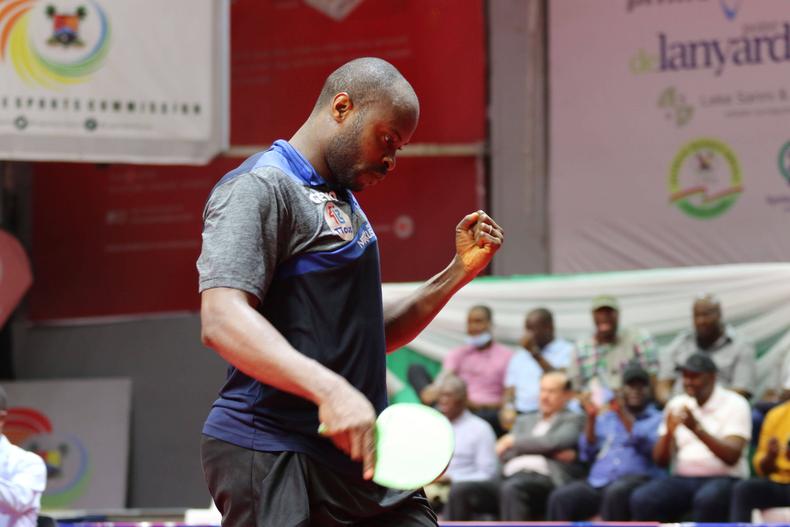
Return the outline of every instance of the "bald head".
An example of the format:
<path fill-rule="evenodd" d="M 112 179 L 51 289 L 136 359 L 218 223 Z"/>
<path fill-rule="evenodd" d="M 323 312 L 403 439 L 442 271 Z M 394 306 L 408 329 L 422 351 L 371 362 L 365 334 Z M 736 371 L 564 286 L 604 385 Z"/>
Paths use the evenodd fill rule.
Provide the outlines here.
<path fill-rule="evenodd" d="M 350 98 L 359 109 L 363 109 L 373 102 L 390 102 L 393 106 L 402 110 L 410 110 L 419 115 L 419 104 L 418 99 L 411 85 L 393 65 L 381 59 L 372 57 L 365 57 L 353 60 L 341 66 L 329 75 L 324 84 L 315 106 L 313 112 L 329 107 L 336 94 L 343 92 L 348 93 Z"/>
<path fill-rule="evenodd" d="M 697 342 L 702 349 L 706 349 L 714 345 L 724 332 L 724 326 L 722 320 L 721 304 L 717 297 L 711 294 L 707 294 L 696 297 L 693 306 L 693 319 Z"/>
<path fill-rule="evenodd" d="M 540 382 L 539 401 L 539 408 L 544 418 L 555 414 L 563 409 L 570 398 L 571 394 L 571 384 L 567 375 L 561 371 L 551 371 L 543 375 Z"/>
<path fill-rule="evenodd" d="M 466 408 L 467 396 L 467 390 L 465 382 L 461 378 L 449 373 L 443 375 L 438 381 L 438 390 L 437 409 L 450 420 L 454 420 L 462 414 Z"/>
<path fill-rule="evenodd" d="M 330 185 L 360 192 L 379 183 L 395 168 L 397 152 L 410 141 L 419 121 L 419 103 L 413 88 L 398 70 L 386 61 L 375 58 L 360 58 L 347 63 L 330 74 L 308 119 L 289 141 Z"/>

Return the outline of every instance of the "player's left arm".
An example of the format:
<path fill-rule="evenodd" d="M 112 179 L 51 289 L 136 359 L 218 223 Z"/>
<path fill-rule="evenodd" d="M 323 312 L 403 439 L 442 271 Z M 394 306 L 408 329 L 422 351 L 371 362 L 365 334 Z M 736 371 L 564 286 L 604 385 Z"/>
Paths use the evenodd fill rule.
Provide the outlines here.
<path fill-rule="evenodd" d="M 385 304 L 384 313 L 387 351 L 393 351 L 407 344 L 419 334 L 445 305 L 453 295 L 482 271 L 502 244 L 504 239 L 503 230 L 492 218 L 482 211 L 477 211 L 464 217 L 455 229 L 456 254 L 450 264 L 442 271 L 430 279 L 408 296 L 391 303 Z"/>

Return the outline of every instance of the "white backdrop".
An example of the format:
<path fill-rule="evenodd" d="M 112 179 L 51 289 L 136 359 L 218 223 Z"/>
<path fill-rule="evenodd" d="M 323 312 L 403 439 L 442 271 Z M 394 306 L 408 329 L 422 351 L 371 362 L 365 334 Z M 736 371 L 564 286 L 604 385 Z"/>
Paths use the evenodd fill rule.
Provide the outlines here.
<path fill-rule="evenodd" d="M 786 0 L 702 0 L 674 2 L 651 0 L 550 0 L 550 247 L 552 272 L 596 271 L 745 262 L 790 260 L 790 43 L 790 6 Z"/>
<path fill-rule="evenodd" d="M 227 146 L 228 136 L 228 0 L 22 0 L 0 0 L 0 34 L 8 37 L 0 40 L 0 159 L 51 160 L 151 163 L 205 163 Z"/>

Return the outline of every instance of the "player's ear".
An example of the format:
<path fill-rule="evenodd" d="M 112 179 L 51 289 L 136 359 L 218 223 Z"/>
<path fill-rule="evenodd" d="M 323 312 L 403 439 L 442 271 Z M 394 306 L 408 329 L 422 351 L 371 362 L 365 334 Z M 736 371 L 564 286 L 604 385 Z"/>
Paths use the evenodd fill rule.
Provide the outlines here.
<path fill-rule="evenodd" d="M 340 122 L 346 119 L 353 108 L 353 102 L 350 96 L 347 92 L 340 92 L 333 97 L 332 104 L 332 114 L 334 119 L 338 122 Z"/>

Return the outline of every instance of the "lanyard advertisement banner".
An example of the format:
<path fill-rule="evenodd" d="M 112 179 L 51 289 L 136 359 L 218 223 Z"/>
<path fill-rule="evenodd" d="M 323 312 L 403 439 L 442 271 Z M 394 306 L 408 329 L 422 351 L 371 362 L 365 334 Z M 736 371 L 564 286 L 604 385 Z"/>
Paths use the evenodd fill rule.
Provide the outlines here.
<path fill-rule="evenodd" d="M 766 261 L 790 260 L 790 43 L 790 12 L 786 0 L 706 0 L 667 2 L 644 0 L 609 0 L 592 2 L 550 1 L 551 141 L 550 204 L 552 272 L 594 271 Z"/>
<path fill-rule="evenodd" d="M 47 0 L 0 0 L 0 159 L 112 162 L 204 164 L 228 146 L 228 4 L 226 0 Z"/>

